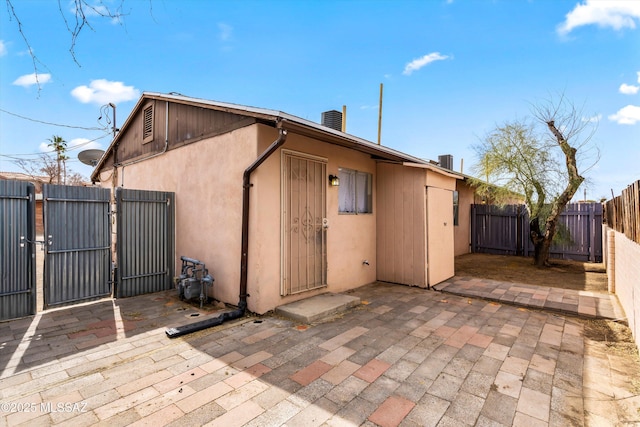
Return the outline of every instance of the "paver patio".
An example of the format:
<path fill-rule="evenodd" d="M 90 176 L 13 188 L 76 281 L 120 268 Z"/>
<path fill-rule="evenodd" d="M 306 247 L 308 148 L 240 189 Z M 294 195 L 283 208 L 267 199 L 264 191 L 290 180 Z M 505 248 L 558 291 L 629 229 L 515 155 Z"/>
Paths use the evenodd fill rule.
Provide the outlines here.
<path fill-rule="evenodd" d="M 118 300 L 109 300 L 42 313 L 34 317 L 0 323 L 0 425 L 102 425 L 321 426 L 462 426 L 540 426 L 622 425 L 640 423 L 637 376 L 640 372 L 637 358 L 609 351 L 606 345 L 585 338 L 582 318 L 404 286 L 376 283 L 351 292 L 364 302 L 351 311 L 325 323 L 303 325 L 275 316 L 247 317 L 176 339 L 166 338 L 164 328 L 189 321 L 197 311 L 163 293 Z"/>

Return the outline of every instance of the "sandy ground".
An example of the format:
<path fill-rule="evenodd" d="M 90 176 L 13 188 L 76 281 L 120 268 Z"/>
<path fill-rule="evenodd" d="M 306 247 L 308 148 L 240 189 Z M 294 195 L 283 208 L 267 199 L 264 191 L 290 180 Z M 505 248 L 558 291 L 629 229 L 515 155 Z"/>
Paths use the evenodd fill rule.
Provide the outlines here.
<path fill-rule="evenodd" d="M 456 257 L 455 262 L 455 271 L 457 276 L 468 276 L 496 280 L 577 290 L 598 291 L 607 292 L 607 277 L 604 265 L 600 263 L 587 263 L 564 260 L 551 260 L 552 266 L 547 268 L 538 268 L 533 263 L 533 258 L 514 256 L 479 254 L 467 254 Z"/>

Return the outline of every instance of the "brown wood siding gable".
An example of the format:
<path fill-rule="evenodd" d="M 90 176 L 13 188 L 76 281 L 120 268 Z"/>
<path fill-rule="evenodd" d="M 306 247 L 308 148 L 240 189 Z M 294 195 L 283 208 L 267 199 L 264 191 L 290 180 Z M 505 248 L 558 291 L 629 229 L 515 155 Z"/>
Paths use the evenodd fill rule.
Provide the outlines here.
<path fill-rule="evenodd" d="M 168 151 L 182 146 L 229 132 L 256 123 L 256 118 L 195 106 L 152 99 L 142 105 L 129 120 L 119 137 L 117 148 L 117 160 L 110 155 L 109 161 L 105 162 L 102 170 L 111 169 L 115 159 L 119 165 L 136 160 L 142 160 L 146 157 L 162 152 L 168 142 Z M 166 110 L 168 104 L 168 116 Z M 168 129 L 168 140 L 166 134 Z M 166 123 L 168 117 L 168 127 Z"/>

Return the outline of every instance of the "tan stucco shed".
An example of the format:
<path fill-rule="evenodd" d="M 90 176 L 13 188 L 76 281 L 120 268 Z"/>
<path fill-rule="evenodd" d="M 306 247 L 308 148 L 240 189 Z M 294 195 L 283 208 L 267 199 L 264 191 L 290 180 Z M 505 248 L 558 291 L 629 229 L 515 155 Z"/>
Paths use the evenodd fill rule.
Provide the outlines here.
<path fill-rule="evenodd" d="M 412 156 L 282 112 L 167 94 L 144 93 L 95 169 L 91 179 L 103 186 L 174 192 L 176 206 L 175 239 L 177 272 L 180 256 L 184 255 L 204 261 L 215 280 L 210 296 L 227 303 L 236 304 L 241 278 L 242 245 L 243 179 L 246 170 L 260 157 L 260 163 L 250 175 L 248 190 L 248 250 L 246 254 L 246 280 L 248 309 L 261 314 L 283 304 L 325 292 L 343 292 L 378 280 L 423 287 L 435 284 L 454 275 L 453 193 L 458 176 Z"/>

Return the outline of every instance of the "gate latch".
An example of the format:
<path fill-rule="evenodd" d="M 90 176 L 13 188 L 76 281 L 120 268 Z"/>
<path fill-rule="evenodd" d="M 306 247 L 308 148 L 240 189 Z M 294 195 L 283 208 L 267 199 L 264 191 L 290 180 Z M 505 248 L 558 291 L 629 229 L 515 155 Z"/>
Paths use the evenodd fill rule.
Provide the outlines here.
<path fill-rule="evenodd" d="M 35 244 L 42 244 L 44 249 L 45 242 L 49 245 L 53 244 L 52 243 L 52 239 L 51 241 L 52 236 L 47 236 L 49 237 L 48 242 L 37 240 L 32 241 L 28 239 L 24 236 L 20 236 L 20 247 L 23 248 L 25 247 L 25 241 L 26 243 Z"/>

